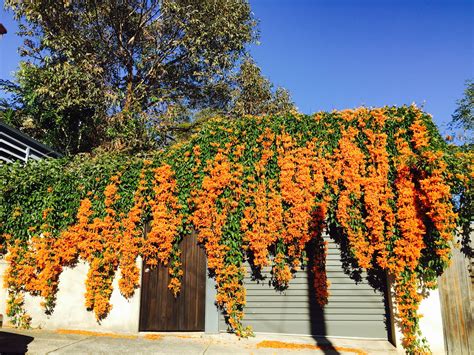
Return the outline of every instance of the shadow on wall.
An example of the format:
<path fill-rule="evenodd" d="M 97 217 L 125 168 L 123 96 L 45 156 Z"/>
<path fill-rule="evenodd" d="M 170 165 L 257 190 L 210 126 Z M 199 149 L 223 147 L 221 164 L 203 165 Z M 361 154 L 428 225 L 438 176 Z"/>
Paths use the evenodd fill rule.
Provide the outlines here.
<path fill-rule="evenodd" d="M 318 304 L 314 287 L 314 273 L 310 271 L 313 269 L 313 264 L 315 259 L 314 254 L 315 247 L 314 242 L 310 242 L 307 246 L 306 250 L 308 258 L 307 273 L 307 280 L 309 296 L 309 303 L 311 318 L 311 333 L 313 338 L 324 354 L 329 355 L 339 355 L 339 353 L 328 338 L 326 338 L 327 333 L 325 316 L 324 313 L 324 309 Z"/>
<path fill-rule="evenodd" d="M 32 342 L 34 338 L 29 336 L 1 331 L 0 332 L 0 355 L 17 354 L 25 354 L 28 350 L 28 344 Z"/>
<path fill-rule="evenodd" d="M 390 293 L 388 289 L 387 275 L 385 271 L 372 269 L 366 270 L 364 276 L 364 270 L 358 266 L 358 262 L 352 254 L 347 236 L 343 234 L 342 229 L 332 225 L 328 227 L 329 236 L 339 247 L 341 254 L 341 261 L 344 272 L 347 275 L 357 284 L 361 282 L 365 279 L 372 288 L 377 292 L 383 295 L 385 318 L 385 326 L 387 333 L 388 340 L 395 346 L 395 336 L 391 316 L 391 308 L 389 300 Z"/>

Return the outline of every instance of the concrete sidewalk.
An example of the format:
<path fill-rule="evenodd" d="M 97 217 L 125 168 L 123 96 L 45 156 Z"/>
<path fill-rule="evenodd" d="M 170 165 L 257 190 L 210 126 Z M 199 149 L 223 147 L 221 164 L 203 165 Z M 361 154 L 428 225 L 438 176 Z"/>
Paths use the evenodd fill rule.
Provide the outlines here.
<path fill-rule="evenodd" d="M 112 353 L 155 354 L 282 354 L 290 353 L 301 354 L 391 354 L 404 353 L 398 351 L 387 341 L 333 338 L 316 340 L 310 337 L 273 335 L 266 335 L 260 334 L 250 339 L 239 339 L 235 336 L 230 334 L 207 335 L 200 333 L 181 333 L 177 334 L 163 333 L 115 334 L 105 334 L 81 331 L 60 330 L 56 331 L 34 330 L 22 331 L 11 328 L 1 328 L 0 333 L 0 354 L 11 353 L 46 354 L 68 354 L 72 353 L 91 354 L 101 353 L 108 354 Z"/>

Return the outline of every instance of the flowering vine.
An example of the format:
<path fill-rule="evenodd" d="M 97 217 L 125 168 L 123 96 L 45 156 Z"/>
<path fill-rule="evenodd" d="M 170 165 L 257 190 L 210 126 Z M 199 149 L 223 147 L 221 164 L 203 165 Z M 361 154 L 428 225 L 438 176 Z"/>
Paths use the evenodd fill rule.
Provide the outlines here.
<path fill-rule="evenodd" d="M 143 167 L 140 172 L 138 185 L 133 197 L 133 205 L 126 217 L 121 222 L 122 226 L 121 241 L 118 246 L 120 254 L 120 263 L 121 277 L 119 280 L 119 286 L 121 294 L 127 298 L 131 297 L 139 286 L 139 270 L 136 264 L 136 260 L 140 253 L 140 249 L 143 244 L 143 233 L 140 227 L 143 220 L 146 206 L 145 193 L 147 190 L 147 169 L 153 163 L 149 160 L 145 159 L 143 162 Z"/>
<path fill-rule="evenodd" d="M 466 160 L 473 155 L 453 153 L 439 135 L 429 116 L 414 106 L 373 109 L 365 108 L 305 116 L 296 114 L 285 117 L 247 117 L 227 123 L 220 119 L 213 120 L 188 142 L 140 158 L 118 154 L 32 162 L 23 167 L 7 164 L 0 168 L 1 190 L 0 233 L 9 266 L 3 281 L 9 293 L 7 316 L 18 326 L 28 326 L 31 320 L 25 309 L 25 293 L 42 296 L 45 312 L 52 312 L 62 270 L 84 260 L 89 266 L 85 289 L 85 306 L 94 312 L 99 322 L 111 311 L 110 299 L 115 275 L 120 269 L 119 290 L 124 297 L 131 297 L 140 283 L 138 257 L 149 267 L 164 265 L 170 274 L 169 290 L 178 298 L 183 275 L 180 242 L 192 232 L 206 252 L 209 275 L 215 278 L 217 291 L 216 303 L 223 311 L 230 329 L 242 337 L 252 333 L 245 325 L 245 263 L 250 263 L 255 271 L 271 265 L 273 285 L 278 288 L 291 287 L 291 280 L 297 271 L 311 264 L 316 300 L 322 308 L 329 300 L 330 287 L 326 272 L 327 241 L 323 238 L 323 229 L 338 233 L 347 240 L 350 254 L 361 268 L 387 271 L 393 280 L 394 302 L 407 351 L 413 353 L 427 351 L 419 330 L 418 308 L 423 296 L 423 289 L 435 287 L 437 278 L 448 265 L 454 230 L 469 217 L 465 204 L 472 200 L 472 165 Z M 143 233 L 145 225 L 149 225 L 149 233 Z"/>

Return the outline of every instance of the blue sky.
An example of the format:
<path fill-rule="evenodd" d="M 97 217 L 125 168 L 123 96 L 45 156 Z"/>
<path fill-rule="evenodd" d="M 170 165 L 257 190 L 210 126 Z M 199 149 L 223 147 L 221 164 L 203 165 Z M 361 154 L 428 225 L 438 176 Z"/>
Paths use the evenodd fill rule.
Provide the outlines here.
<path fill-rule="evenodd" d="M 415 102 L 433 114 L 435 121 L 443 130 L 456 106 L 455 101 L 461 97 L 466 79 L 474 78 L 474 0 L 251 0 L 252 11 L 260 21 L 261 44 L 250 49 L 252 54 L 266 76 L 276 84 L 289 89 L 298 108 L 305 113 L 326 110 L 349 108 L 363 105 L 372 106 L 409 104 Z M 17 65 L 19 58 L 16 49 L 20 41 L 14 34 L 16 27 L 11 14 L 1 11 L 0 20 L 10 32 L 0 40 L 0 78 L 10 78 Z"/>

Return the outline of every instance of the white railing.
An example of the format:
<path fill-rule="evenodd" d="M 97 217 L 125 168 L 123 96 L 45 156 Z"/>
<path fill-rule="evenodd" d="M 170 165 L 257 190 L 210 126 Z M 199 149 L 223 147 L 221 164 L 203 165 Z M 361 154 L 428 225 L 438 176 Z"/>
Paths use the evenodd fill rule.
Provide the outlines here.
<path fill-rule="evenodd" d="M 28 142 L 23 142 L 18 139 L 14 137 L 15 132 L 11 133 L 8 129 L 4 129 L 2 125 L 0 125 L 0 160 L 9 163 L 14 161 L 19 160 L 25 163 L 32 159 L 37 160 L 45 158 L 49 156 L 58 156 L 58 154 L 53 151 L 46 151 L 48 150 L 41 151 L 37 149 L 32 146 L 28 145 Z"/>

